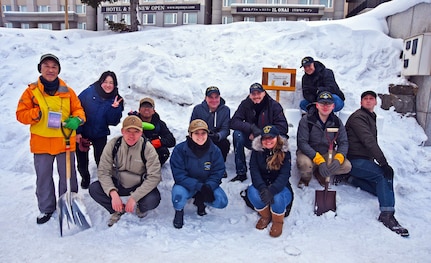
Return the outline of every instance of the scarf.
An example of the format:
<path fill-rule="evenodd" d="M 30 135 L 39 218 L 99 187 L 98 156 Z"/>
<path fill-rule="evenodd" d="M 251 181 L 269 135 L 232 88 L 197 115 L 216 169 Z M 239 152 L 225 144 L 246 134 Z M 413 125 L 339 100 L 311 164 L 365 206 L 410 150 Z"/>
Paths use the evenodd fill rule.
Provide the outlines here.
<path fill-rule="evenodd" d="M 41 82 L 44 86 L 44 90 L 48 95 L 53 96 L 54 96 L 57 91 L 59 87 L 59 81 L 58 77 L 53 81 L 52 82 L 48 81 L 41 76 L 39 78 Z"/>

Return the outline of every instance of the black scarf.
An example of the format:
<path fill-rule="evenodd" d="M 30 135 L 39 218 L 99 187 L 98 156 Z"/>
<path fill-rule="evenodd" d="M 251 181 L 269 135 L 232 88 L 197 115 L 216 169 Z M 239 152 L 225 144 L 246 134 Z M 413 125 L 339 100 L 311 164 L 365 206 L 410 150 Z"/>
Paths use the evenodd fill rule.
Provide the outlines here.
<path fill-rule="evenodd" d="M 199 145 L 194 142 L 190 136 L 187 136 L 186 138 L 187 144 L 188 146 L 195 155 L 199 158 L 200 158 L 209 150 L 210 146 L 210 141 L 208 138 L 207 140 L 203 145 Z"/>
<path fill-rule="evenodd" d="M 112 92 L 108 93 L 105 92 L 98 81 L 97 81 L 93 84 L 96 90 L 96 91 L 99 95 L 101 97 L 104 99 L 111 99 L 116 98 L 114 97 L 118 95 L 118 89 L 119 88 L 115 87 Z"/>
<path fill-rule="evenodd" d="M 58 77 L 53 81 L 52 82 L 48 81 L 41 76 L 39 78 L 41 82 L 44 86 L 44 90 L 48 95 L 53 96 L 54 96 L 57 91 L 59 87 L 59 81 Z"/>
<path fill-rule="evenodd" d="M 261 102 L 257 104 L 253 104 L 253 108 L 256 114 L 255 117 L 257 117 L 258 119 L 258 117 L 262 111 L 268 104 L 268 97 L 266 93 L 265 95 Z"/>

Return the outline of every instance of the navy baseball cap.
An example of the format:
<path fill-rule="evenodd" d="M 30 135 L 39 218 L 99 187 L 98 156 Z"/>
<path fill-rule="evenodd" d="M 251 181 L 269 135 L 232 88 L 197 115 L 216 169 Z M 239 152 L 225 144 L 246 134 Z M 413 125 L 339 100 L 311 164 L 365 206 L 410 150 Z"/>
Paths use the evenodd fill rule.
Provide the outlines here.
<path fill-rule="evenodd" d="M 308 56 L 306 57 L 304 57 L 301 61 L 301 66 L 300 68 L 310 65 L 312 63 L 314 63 L 314 59 L 312 57 Z"/>

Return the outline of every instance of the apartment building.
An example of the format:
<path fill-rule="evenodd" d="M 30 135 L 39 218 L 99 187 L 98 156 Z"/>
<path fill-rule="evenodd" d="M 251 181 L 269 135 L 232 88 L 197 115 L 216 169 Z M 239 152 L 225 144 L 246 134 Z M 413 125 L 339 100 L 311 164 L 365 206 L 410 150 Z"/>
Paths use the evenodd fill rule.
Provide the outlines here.
<path fill-rule="evenodd" d="M 224 24 L 242 21 L 264 22 L 269 21 L 291 21 L 304 20 L 308 21 L 342 19 L 345 13 L 345 0 L 139 0 L 137 11 L 138 20 L 141 26 L 167 27 L 194 24 Z M 65 28 L 65 0 L 1 0 L 0 26 L 15 28 L 42 28 L 54 30 L 61 30 Z M 119 0 L 113 3 L 103 2 L 97 10 L 83 4 L 78 0 L 68 0 L 68 18 L 69 28 L 74 28 L 90 30 L 107 30 L 108 26 L 105 19 L 119 23 L 123 21 L 130 26 L 130 0 Z"/>
<path fill-rule="evenodd" d="M 61 30 L 66 28 L 65 23 L 66 19 L 65 10 L 65 0 L 0 0 L 2 13 L 0 26 L 12 28 L 21 28 L 25 29 L 34 28 L 40 28 L 54 30 Z M 84 4 L 82 4 L 80 0 L 69 0 L 68 5 L 67 20 L 70 28 L 92 30 L 96 30 L 96 9 L 90 7 Z"/>

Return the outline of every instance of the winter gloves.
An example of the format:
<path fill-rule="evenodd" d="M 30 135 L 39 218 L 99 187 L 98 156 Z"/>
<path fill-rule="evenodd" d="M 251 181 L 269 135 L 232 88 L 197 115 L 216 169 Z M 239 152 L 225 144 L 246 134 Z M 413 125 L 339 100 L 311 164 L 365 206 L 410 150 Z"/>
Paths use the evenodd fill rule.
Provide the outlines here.
<path fill-rule="evenodd" d="M 220 135 L 217 133 L 211 132 L 207 135 L 215 142 L 216 142 L 220 141 Z"/>
<path fill-rule="evenodd" d="M 262 189 L 259 194 L 261 199 L 265 205 L 269 205 L 273 203 L 274 202 L 273 198 L 273 194 L 271 192 L 268 187 L 266 187 Z"/>
<path fill-rule="evenodd" d="M 79 140 L 79 144 L 78 146 L 80 151 L 83 152 L 88 152 L 89 150 L 90 144 L 91 146 L 91 141 L 88 139 L 80 137 L 82 138 Z"/>
<path fill-rule="evenodd" d="M 389 180 L 392 180 L 394 176 L 394 172 L 392 167 L 388 164 L 386 164 L 380 167 L 382 168 L 384 173 L 384 177 Z"/>
<path fill-rule="evenodd" d="M 334 159 L 332 163 L 328 166 L 328 169 L 331 175 L 335 175 L 335 174 L 340 167 L 341 166 L 340 162 L 336 159 Z"/>
<path fill-rule="evenodd" d="M 256 137 L 260 135 L 261 135 L 261 129 L 254 124 L 252 124 L 251 127 L 251 131 L 254 137 Z"/>
<path fill-rule="evenodd" d="M 82 122 L 82 120 L 78 117 L 69 117 L 69 118 L 65 120 L 65 127 L 72 130 L 76 130 Z"/>
<path fill-rule="evenodd" d="M 319 172 L 321 176 L 326 177 L 330 177 L 331 175 L 331 173 L 328 167 L 326 162 L 322 162 L 324 163 L 321 163 L 318 167 Z"/>
<path fill-rule="evenodd" d="M 214 202 L 215 198 L 213 191 L 210 187 L 209 185 L 204 184 L 201 188 L 200 192 L 201 192 L 203 199 L 204 202 L 210 203 Z"/>

